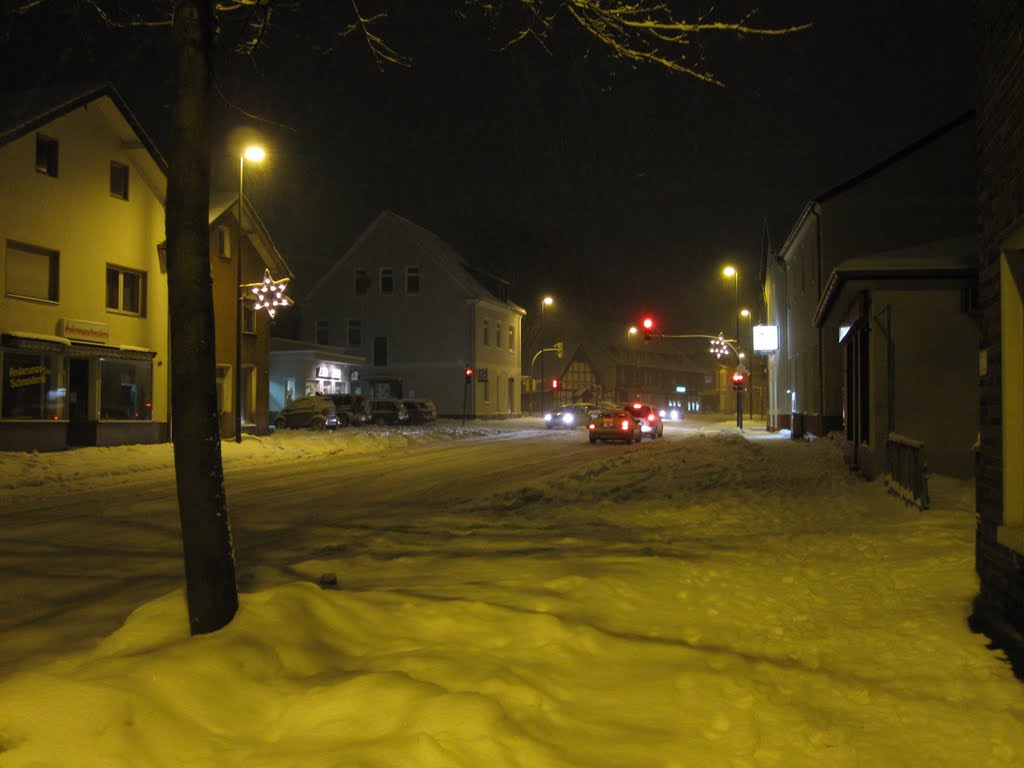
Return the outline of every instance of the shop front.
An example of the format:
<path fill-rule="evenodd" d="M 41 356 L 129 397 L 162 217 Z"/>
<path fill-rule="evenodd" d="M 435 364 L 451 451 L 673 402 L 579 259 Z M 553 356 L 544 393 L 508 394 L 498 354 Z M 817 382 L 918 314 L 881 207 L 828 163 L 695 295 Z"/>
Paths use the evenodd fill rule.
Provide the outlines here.
<path fill-rule="evenodd" d="M 0 338 L 0 450 L 25 450 L 53 451 L 75 446 L 103 446 L 162 442 L 168 439 L 167 423 L 154 421 L 154 351 L 76 342 L 63 337 L 5 333 Z"/>
<path fill-rule="evenodd" d="M 365 358 L 345 354 L 342 349 L 321 345 L 310 344 L 289 339 L 271 338 L 270 391 L 270 411 L 272 417 L 286 404 L 299 397 L 315 394 L 330 395 L 351 393 L 358 378 L 357 367 L 365 363 Z"/>

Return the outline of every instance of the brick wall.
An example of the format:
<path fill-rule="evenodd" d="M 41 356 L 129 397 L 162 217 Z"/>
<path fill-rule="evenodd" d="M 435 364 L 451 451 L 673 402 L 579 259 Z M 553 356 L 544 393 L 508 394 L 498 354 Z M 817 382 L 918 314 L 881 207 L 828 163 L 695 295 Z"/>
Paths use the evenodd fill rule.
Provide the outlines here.
<path fill-rule="evenodd" d="M 978 102 L 979 302 L 982 310 L 981 345 L 987 352 L 987 374 L 980 379 L 980 424 L 981 444 L 976 473 L 976 502 L 978 517 L 976 548 L 976 569 L 982 583 L 971 625 L 985 631 L 1022 663 L 1024 658 L 1024 559 L 996 542 L 996 529 L 1002 518 L 1002 456 L 1000 292 L 999 277 L 1000 241 L 1010 230 L 1024 222 L 1024 4 L 1019 0 L 975 0 Z"/>

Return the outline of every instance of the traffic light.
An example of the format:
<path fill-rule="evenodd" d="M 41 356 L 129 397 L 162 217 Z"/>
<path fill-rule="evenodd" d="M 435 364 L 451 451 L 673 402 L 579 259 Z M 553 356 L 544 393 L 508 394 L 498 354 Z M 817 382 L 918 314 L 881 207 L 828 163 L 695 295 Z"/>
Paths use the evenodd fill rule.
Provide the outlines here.
<path fill-rule="evenodd" d="M 655 325 L 653 320 L 650 316 L 643 319 L 641 324 L 644 330 L 644 337 L 645 341 L 650 341 L 653 337 L 653 333 Z"/>
<path fill-rule="evenodd" d="M 740 371 L 735 371 L 732 375 L 733 390 L 740 390 L 744 389 L 746 378 L 746 374 Z"/>
<path fill-rule="evenodd" d="M 465 383 L 469 385 L 472 381 L 473 373 L 473 368 L 469 367 L 465 367 Z"/>
<path fill-rule="evenodd" d="M 551 382 L 551 386 L 552 390 L 556 390 L 559 388 L 560 384 L 558 379 L 554 378 Z"/>

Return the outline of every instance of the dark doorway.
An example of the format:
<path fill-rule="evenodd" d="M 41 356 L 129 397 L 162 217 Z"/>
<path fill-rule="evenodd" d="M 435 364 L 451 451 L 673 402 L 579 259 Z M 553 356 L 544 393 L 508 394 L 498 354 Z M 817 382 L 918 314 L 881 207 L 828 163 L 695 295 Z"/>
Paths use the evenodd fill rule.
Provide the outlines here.
<path fill-rule="evenodd" d="M 67 394 L 68 410 L 68 445 L 73 446 L 94 445 L 96 440 L 96 423 L 90 420 L 90 402 L 91 396 L 89 360 L 84 358 L 70 358 Z"/>

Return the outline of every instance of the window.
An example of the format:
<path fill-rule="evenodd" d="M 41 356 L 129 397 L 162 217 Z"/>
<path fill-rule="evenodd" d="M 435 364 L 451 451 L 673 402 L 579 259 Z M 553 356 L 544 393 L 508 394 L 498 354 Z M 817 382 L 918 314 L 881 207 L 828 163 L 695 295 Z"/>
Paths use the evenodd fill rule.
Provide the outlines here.
<path fill-rule="evenodd" d="M 412 295 L 419 294 L 420 290 L 420 268 L 417 266 L 409 266 L 405 268 L 405 293 Z"/>
<path fill-rule="evenodd" d="M 490 332 L 489 321 L 485 320 L 483 322 L 483 346 L 490 346 Z"/>
<path fill-rule="evenodd" d="M 347 346 L 357 348 L 362 346 L 361 320 L 348 320 L 347 337 Z"/>
<path fill-rule="evenodd" d="M 380 276 L 380 291 L 381 295 L 391 295 L 394 291 L 394 278 L 393 269 L 389 267 L 382 267 L 379 272 Z"/>
<path fill-rule="evenodd" d="M 59 164 L 59 144 L 57 140 L 37 133 L 36 140 L 36 171 L 51 177 L 57 177 Z"/>
<path fill-rule="evenodd" d="M 319 345 L 329 345 L 329 320 L 317 320 L 315 326 L 315 343 Z"/>
<path fill-rule="evenodd" d="M 152 416 L 152 363 L 148 361 L 139 361 L 100 359 L 100 418 L 110 420 L 150 420 Z"/>
<path fill-rule="evenodd" d="M 110 192 L 111 196 L 124 200 L 128 200 L 129 194 L 129 166 L 125 164 L 114 161 L 110 163 Z"/>
<path fill-rule="evenodd" d="M 388 350 L 387 337 L 375 337 L 373 345 L 373 366 L 387 366 Z"/>
<path fill-rule="evenodd" d="M 232 234 L 230 228 L 223 226 L 218 226 L 216 232 L 216 238 L 217 254 L 219 258 L 226 260 L 230 260 L 231 256 L 231 252 Z"/>
<path fill-rule="evenodd" d="M 57 252 L 20 243 L 8 241 L 6 251 L 5 283 L 7 296 L 37 299 L 54 302 L 58 301 L 58 275 L 59 257 Z"/>
<path fill-rule="evenodd" d="M 122 269 L 118 267 L 108 266 L 106 272 L 106 309 L 145 317 L 145 273 Z"/>
<path fill-rule="evenodd" d="M 0 354 L 2 361 L 2 410 L 0 416 L 5 419 L 43 419 L 50 420 L 63 417 L 64 392 L 58 385 L 58 373 L 61 369 L 59 356 L 51 354 L 11 352 Z"/>
<path fill-rule="evenodd" d="M 368 272 L 364 269 L 354 269 L 354 289 L 355 295 L 364 296 L 368 294 L 370 282 Z"/>
<path fill-rule="evenodd" d="M 514 351 L 514 343 L 515 337 L 514 326 L 509 325 L 508 332 L 508 347 L 509 351 Z"/>
<path fill-rule="evenodd" d="M 256 313 L 253 306 L 254 302 L 247 300 L 243 300 L 242 305 L 242 332 L 252 334 L 256 333 L 255 320 Z"/>
<path fill-rule="evenodd" d="M 217 411 L 222 414 L 226 412 L 226 387 L 230 369 L 227 365 L 216 365 L 216 372 L 217 402 Z"/>

